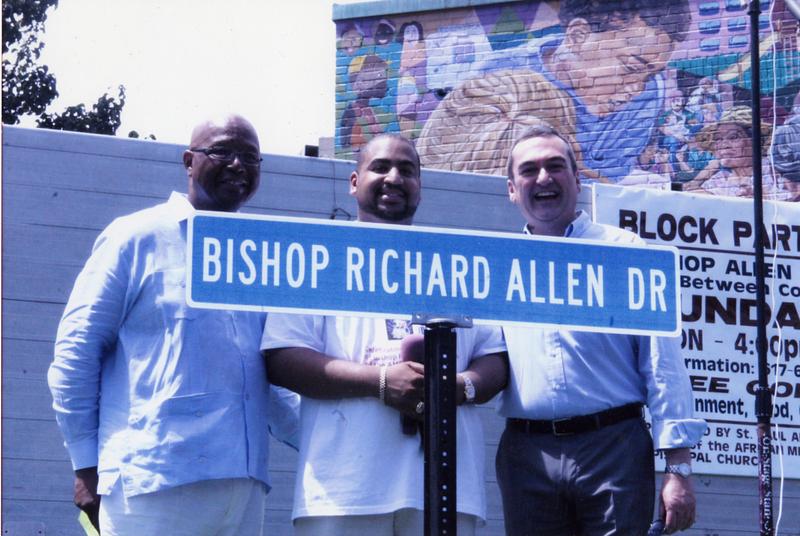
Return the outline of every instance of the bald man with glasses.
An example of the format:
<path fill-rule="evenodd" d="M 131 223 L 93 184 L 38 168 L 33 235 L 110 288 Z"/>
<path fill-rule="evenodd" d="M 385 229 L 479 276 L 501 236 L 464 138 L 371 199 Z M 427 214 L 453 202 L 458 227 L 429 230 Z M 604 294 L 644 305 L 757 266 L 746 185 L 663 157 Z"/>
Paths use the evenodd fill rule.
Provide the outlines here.
<path fill-rule="evenodd" d="M 173 192 L 168 202 L 116 219 L 101 234 L 75 284 L 57 331 L 54 360 L 48 374 L 55 412 L 75 471 L 74 500 L 104 536 L 134 536 L 150 534 L 229 536 L 261 534 L 268 482 L 268 431 L 289 443 L 295 443 L 297 395 L 269 385 L 259 345 L 266 315 L 260 313 L 193 309 L 185 303 L 187 220 L 195 210 L 234 212 L 253 196 L 259 186 L 261 157 L 258 137 L 252 125 L 241 116 L 233 115 L 201 122 L 193 131 L 190 148 L 182 155 L 188 179 L 188 196 Z"/>

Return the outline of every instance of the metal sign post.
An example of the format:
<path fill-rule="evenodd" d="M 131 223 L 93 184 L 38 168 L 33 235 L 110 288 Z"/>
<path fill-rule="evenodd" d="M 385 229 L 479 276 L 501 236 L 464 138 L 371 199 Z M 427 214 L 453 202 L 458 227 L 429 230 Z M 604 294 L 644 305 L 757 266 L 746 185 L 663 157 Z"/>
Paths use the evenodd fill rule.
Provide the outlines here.
<path fill-rule="evenodd" d="M 759 25 L 760 8 L 758 0 L 751 0 L 749 9 L 750 23 L 752 94 L 752 113 L 753 183 L 756 290 L 756 315 L 757 329 L 756 346 L 758 361 L 758 385 L 756 389 L 755 412 L 756 410 L 759 463 L 759 486 L 760 532 L 761 536 L 772 536 L 774 532 L 772 505 L 773 501 L 772 492 L 771 426 L 772 406 L 771 393 L 768 386 L 768 373 L 765 307 L 766 299 L 764 265 L 763 208 L 761 138 Z"/>
<path fill-rule="evenodd" d="M 425 529 L 424 536 L 455 536 L 457 532 L 457 439 L 456 410 L 457 338 L 455 327 L 472 327 L 470 318 L 437 318 L 415 313 L 412 322 L 425 325 L 425 422 L 424 429 Z"/>

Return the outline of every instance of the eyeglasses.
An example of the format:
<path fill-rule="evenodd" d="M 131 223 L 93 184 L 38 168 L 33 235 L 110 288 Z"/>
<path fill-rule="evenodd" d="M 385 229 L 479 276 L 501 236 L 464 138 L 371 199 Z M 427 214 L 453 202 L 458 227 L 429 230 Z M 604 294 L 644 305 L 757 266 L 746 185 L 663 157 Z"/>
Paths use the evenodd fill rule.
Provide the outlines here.
<path fill-rule="evenodd" d="M 238 151 L 220 147 L 202 147 L 200 148 L 190 148 L 189 151 L 203 153 L 211 159 L 222 163 L 229 164 L 233 162 L 237 156 L 242 164 L 253 166 L 257 165 L 263 160 L 258 153 Z"/>
<path fill-rule="evenodd" d="M 716 140 L 718 143 L 724 141 L 734 141 L 746 139 L 750 138 L 746 132 L 742 131 L 735 131 L 737 132 L 732 132 L 721 136 Z"/>

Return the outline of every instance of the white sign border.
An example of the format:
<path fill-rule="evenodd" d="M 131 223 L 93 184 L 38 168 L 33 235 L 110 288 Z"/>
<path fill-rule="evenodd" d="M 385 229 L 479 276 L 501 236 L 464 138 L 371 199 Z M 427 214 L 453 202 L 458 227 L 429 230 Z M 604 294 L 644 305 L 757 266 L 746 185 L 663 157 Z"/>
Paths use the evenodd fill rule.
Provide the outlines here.
<path fill-rule="evenodd" d="M 198 216 L 222 219 L 233 219 L 282 222 L 340 227 L 362 228 L 366 226 L 373 228 L 397 231 L 494 238 L 560 243 L 581 244 L 612 248 L 624 248 L 646 251 L 660 250 L 672 253 L 675 273 L 675 330 L 670 332 L 658 330 L 587 326 L 581 325 L 512 321 L 472 318 L 473 323 L 485 325 L 533 327 L 622 334 L 674 337 L 680 335 L 682 326 L 681 305 L 681 293 L 679 275 L 679 249 L 673 246 L 614 243 L 576 238 L 567 239 L 544 236 L 480 230 L 466 230 L 442 227 L 433 227 L 417 225 L 405 225 L 337 220 L 329 220 L 301 217 L 277 216 L 246 213 L 223 213 L 211 211 L 195 211 L 188 219 L 187 235 L 186 298 L 187 304 L 192 307 L 217 310 L 233 310 L 268 313 L 272 312 L 329 316 L 355 316 L 377 318 L 384 318 L 388 316 L 409 321 L 415 313 L 424 313 L 436 315 L 435 311 L 414 311 L 410 313 L 396 314 L 361 312 L 332 309 L 314 309 L 287 307 L 241 305 L 237 304 L 195 301 L 191 296 L 192 282 L 192 270 L 194 219 Z"/>

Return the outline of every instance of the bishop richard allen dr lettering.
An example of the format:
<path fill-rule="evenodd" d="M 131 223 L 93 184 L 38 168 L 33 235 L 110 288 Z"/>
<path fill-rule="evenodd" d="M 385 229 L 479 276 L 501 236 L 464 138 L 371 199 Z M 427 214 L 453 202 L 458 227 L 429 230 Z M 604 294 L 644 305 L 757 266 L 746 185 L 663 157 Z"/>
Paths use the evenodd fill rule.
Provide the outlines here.
<path fill-rule="evenodd" d="M 342 247 L 343 254 L 332 256 L 326 245 L 291 242 L 285 245 L 279 242 L 227 239 L 223 241 L 213 237 L 203 237 L 202 280 L 207 283 L 226 282 L 247 285 L 317 289 L 323 272 L 339 259 L 344 259 L 344 289 L 348 292 L 363 292 L 483 300 L 489 298 L 492 287 L 492 265 L 485 255 L 444 254 L 410 250 L 364 248 L 353 246 Z M 605 304 L 604 268 L 602 264 L 514 258 L 495 269 L 504 283 L 504 301 L 511 302 L 603 308 Z M 650 310 L 667 311 L 665 293 L 667 278 L 662 270 L 646 270 L 628 267 L 628 309 L 637 310 L 649 305 Z"/>

